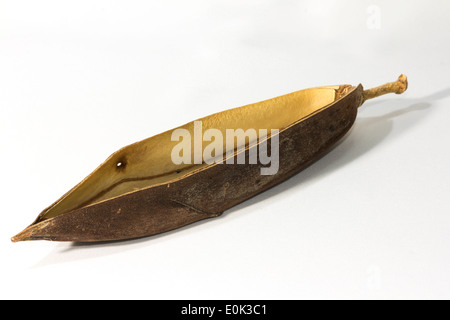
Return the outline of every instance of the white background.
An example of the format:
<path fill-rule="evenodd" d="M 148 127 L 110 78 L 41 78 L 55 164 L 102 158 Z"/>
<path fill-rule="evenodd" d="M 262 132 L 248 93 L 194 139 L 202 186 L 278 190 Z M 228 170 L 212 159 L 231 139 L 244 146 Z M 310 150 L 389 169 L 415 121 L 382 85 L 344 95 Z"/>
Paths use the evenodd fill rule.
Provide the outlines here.
<path fill-rule="evenodd" d="M 132 299 L 413 299 L 450 298 L 450 83 L 450 2 L 445 0 L 421 1 L 341 1 L 198 1 L 15 1 L 0 1 L 0 148 L 1 152 L 0 299 Z M 9 238 L 31 223 L 38 213 L 85 177 L 113 152 L 124 146 L 214 112 L 251 103 L 308 87 L 349 83 L 373 87 L 396 79 L 401 72 L 409 76 L 410 88 L 403 96 L 389 95 L 365 104 L 351 133 L 332 152 L 299 175 L 214 219 L 156 237 L 116 243 L 89 245 L 43 242 L 11 243 Z"/>

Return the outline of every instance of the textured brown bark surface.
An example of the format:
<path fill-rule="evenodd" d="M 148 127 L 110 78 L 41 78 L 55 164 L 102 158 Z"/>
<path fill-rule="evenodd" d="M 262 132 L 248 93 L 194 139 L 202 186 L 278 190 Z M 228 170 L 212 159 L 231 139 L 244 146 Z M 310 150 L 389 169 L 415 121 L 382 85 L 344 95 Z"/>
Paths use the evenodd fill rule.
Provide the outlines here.
<path fill-rule="evenodd" d="M 138 191 L 66 213 L 54 218 L 34 224 L 20 234 L 21 240 L 44 240 L 90 242 L 128 239 L 154 235 L 181 227 L 204 219 L 216 217 L 228 209 L 260 193 L 294 175 L 319 158 L 347 133 L 352 126 L 363 98 L 363 90 L 361 84 L 344 97 L 307 118 L 300 120 L 279 133 L 279 171 L 274 175 L 261 175 L 261 164 L 217 164 L 176 181 Z M 271 139 L 269 137 L 267 150 L 270 150 Z"/>

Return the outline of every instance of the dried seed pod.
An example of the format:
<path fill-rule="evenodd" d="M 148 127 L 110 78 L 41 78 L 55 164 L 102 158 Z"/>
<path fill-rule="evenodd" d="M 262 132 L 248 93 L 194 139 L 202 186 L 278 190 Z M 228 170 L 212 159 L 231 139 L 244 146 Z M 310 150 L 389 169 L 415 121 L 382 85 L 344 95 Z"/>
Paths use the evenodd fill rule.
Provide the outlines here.
<path fill-rule="evenodd" d="M 372 89 L 364 91 L 362 86 L 341 85 L 306 89 L 268 100 L 214 114 L 178 128 L 177 132 L 202 135 L 208 131 L 226 136 L 227 130 L 240 129 L 244 132 L 254 129 L 258 136 L 252 138 L 248 136 L 231 149 L 226 146 L 226 138 L 218 143 L 214 153 L 215 163 L 201 158 L 209 147 L 194 143 L 182 152 L 185 162 L 173 161 L 174 150 L 178 150 L 179 142 L 172 140 L 176 129 L 168 131 L 121 149 L 112 155 L 90 175 L 39 215 L 32 225 L 13 237 L 11 241 L 40 240 L 91 242 L 129 239 L 153 235 L 178 228 L 201 220 L 218 216 L 226 210 L 281 182 L 300 171 L 322 155 L 347 133 L 354 123 L 358 109 L 366 100 L 388 93 L 403 93 L 407 88 L 407 78 L 402 74 L 397 81 Z M 270 174 L 261 174 L 266 165 L 260 162 L 239 164 L 239 160 L 251 158 L 262 146 L 267 149 L 278 151 L 276 170 Z M 268 135 L 260 134 L 266 130 L 274 130 Z"/>

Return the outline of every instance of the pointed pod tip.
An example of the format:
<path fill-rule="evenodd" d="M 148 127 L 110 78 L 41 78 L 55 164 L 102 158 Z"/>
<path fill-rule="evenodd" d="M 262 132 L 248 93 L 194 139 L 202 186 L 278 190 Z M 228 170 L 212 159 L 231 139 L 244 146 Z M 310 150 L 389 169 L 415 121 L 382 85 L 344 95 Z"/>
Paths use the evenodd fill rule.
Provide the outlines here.
<path fill-rule="evenodd" d="M 14 243 L 24 241 L 34 240 L 38 240 L 42 238 L 44 238 L 43 232 L 42 232 L 46 224 L 42 225 L 38 224 L 32 224 L 16 235 L 11 238 L 11 241 Z"/>
<path fill-rule="evenodd" d="M 28 233 L 27 230 L 28 228 L 15 235 L 16 236 L 11 237 L 11 241 L 14 243 L 20 242 L 21 241 L 25 241 L 29 239 L 30 235 L 29 231 Z"/>
<path fill-rule="evenodd" d="M 55 241 L 58 237 L 48 228 L 54 224 L 50 221 L 41 221 L 41 222 L 33 224 L 28 227 L 16 235 L 10 238 L 13 243 L 24 241 L 41 240 Z"/>
<path fill-rule="evenodd" d="M 11 242 L 14 243 L 25 241 L 28 239 L 24 238 L 15 236 L 13 237 L 11 237 Z"/>

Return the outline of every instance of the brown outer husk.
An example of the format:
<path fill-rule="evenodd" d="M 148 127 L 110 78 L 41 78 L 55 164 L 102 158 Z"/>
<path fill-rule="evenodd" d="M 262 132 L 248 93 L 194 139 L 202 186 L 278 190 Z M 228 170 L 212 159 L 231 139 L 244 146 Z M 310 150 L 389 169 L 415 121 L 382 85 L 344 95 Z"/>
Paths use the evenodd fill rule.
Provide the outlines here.
<path fill-rule="evenodd" d="M 319 158 L 349 131 L 355 120 L 358 108 L 363 100 L 363 87 L 359 85 L 338 100 L 306 118 L 298 121 L 279 133 L 279 172 L 271 176 L 260 175 L 261 164 L 217 164 L 177 181 L 148 188 L 69 212 L 54 218 L 33 224 L 11 240 L 14 241 L 39 240 L 91 242 L 131 239 L 153 235 L 172 230 L 201 220 L 219 216 L 226 210 L 260 193 L 294 175 Z M 271 138 L 268 138 L 268 150 L 270 150 Z"/>

